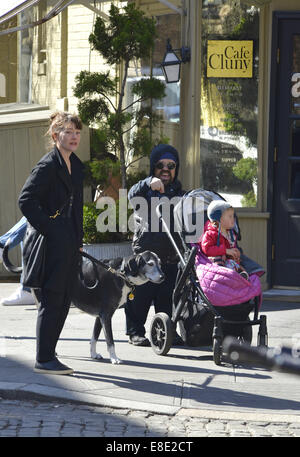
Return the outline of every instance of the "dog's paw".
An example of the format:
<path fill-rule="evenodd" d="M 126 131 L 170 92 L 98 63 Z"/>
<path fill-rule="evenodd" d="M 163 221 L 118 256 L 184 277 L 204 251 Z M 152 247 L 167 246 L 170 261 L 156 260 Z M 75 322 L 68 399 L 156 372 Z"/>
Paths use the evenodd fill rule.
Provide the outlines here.
<path fill-rule="evenodd" d="M 111 363 L 114 364 L 121 364 L 122 363 L 122 359 L 121 361 L 120 359 L 116 357 L 117 358 L 111 358 Z"/>
<path fill-rule="evenodd" d="M 103 359 L 102 355 L 99 353 L 92 353 L 91 356 L 93 359 L 98 360 L 99 360 Z"/>

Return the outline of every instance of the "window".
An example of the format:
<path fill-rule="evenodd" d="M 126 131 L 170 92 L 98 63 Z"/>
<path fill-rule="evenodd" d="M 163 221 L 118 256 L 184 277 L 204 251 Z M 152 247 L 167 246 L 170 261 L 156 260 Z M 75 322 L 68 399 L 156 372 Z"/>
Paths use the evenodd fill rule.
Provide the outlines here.
<path fill-rule="evenodd" d="M 124 106 L 128 106 L 137 100 L 137 96 L 133 95 L 131 90 L 134 83 L 145 77 L 153 76 L 165 82 L 161 66 L 166 50 L 167 38 L 171 40 L 172 47 L 176 49 L 181 47 L 181 22 L 180 15 L 176 14 L 169 14 L 156 17 L 156 24 L 157 36 L 151 58 L 140 62 L 131 62 L 131 64 L 125 90 L 125 101 Z M 154 141 L 162 140 L 167 141 L 176 147 L 178 132 L 178 126 L 180 118 L 180 83 L 174 83 L 170 84 L 165 84 L 165 97 L 161 100 L 154 99 L 151 103 L 151 107 L 155 115 L 159 115 L 160 121 L 151 126 L 151 139 Z M 135 131 L 132 130 L 127 136 L 126 142 L 128 146 L 132 140 Z M 134 158 L 130 156 L 129 162 Z"/>
<path fill-rule="evenodd" d="M 6 97 L 6 79 L 4 74 L 0 74 L 0 97 Z"/>
<path fill-rule="evenodd" d="M 157 23 L 156 24 L 157 35 L 151 61 L 142 61 L 139 65 L 137 62 L 135 67 L 130 69 L 130 75 L 128 79 L 127 95 L 130 99 L 130 86 L 142 76 L 143 77 L 152 75 L 164 82 L 165 81 L 161 67 L 161 63 L 165 54 L 167 39 L 170 38 L 173 49 L 181 48 L 180 35 L 181 26 L 180 17 L 177 13 L 168 15 L 158 16 L 156 19 Z M 179 123 L 180 109 L 180 83 L 174 83 L 172 84 L 166 84 L 166 96 L 162 101 L 153 101 L 153 107 L 162 118 L 163 121 L 167 121 L 173 123 Z"/>
<path fill-rule="evenodd" d="M 32 70 L 32 57 L 33 35 L 33 28 L 27 28 L 19 32 L 20 36 L 19 41 L 19 63 L 18 67 L 19 83 L 19 90 L 18 101 L 22 103 L 31 103 Z M 32 8 L 28 8 L 19 14 L 20 25 L 29 23 L 33 22 L 33 13 Z"/>
<path fill-rule="evenodd" d="M 259 9 L 242 4 L 238 1 L 232 2 L 224 0 L 203 0 L 202 25 L 202 70 L 201 93 L 201 122 L 200 145 L 201 167 L 203 187 L 214 190 L 219 193 L 235 207 L 257 207 L 257 132 L 258 110 L 258 66 L 259 62 L 258 49 L 259 19 Z"/>
<path fill-rule="evenodd" d="M 3 74 L 6 80 L 5 93 L 5 97 L 2 90 L 0 93 L 0 108 L 7 109 L 7 104 L 24 104 L 32 104 L 33 70 L 33 57 L 34 55 L 38 63 L 45 62 L 46 25 L 42 24 L 37 27 L 27 26 L 36 22 L 46 15 L 48 4 L 48 0 L 40 0 L 39 2 L 33 3 L 21 10 L 10 19 L 2 24 L 0 28 L 4 30 L 16 27 L 20 27 L 20 31 L 16 31 L 0 36 L 0 74 Z"/>
<path fill-rule="evenodd" d="M 166 50 L 167 39 L 170 39 L 173 49 L 177 49 L 181 47 L 181 27 L 180 16 L 177 14 L 170 14 L 157 17 L 157 23 L 156 27 L 157 33 L 157 37 L 153 54 L 152 65 L 153 75 L 159 78 L 165 82 L 161 67 L 161 66 Z M 180 82 L 176 83 L 166 84 L 166 95 L 164 99 L 158 102 L 155 102 L 154 107 L 161 116 L 164 121 L 175 123 L 179 123 L 180 115 Z"/>
<path fill-rule="evenodd" d="M 17 66 L 17 33 L 11 33 L 9 34 L 0 36 L 0 72 L 1 76 L 0 99 L 0 108 L 1 110 L 1 105 L 5 105 L 9 103 L 15 103 L 17 99 L 17 74 L 16 70 Z M 16 16 L 10 20 L 0 25 L 0 30 L 4 30 L 9 27 L 15 27 L 17 24 Z"/>

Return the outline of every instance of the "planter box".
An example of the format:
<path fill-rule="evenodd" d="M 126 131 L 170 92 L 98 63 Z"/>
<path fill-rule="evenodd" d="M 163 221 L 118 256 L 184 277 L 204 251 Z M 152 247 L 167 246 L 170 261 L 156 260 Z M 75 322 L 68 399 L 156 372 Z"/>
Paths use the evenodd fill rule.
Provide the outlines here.
<path fill-rule="evenodd" d="M 83 245 L 83 250 L 94 257 L 99 260 L 110 259 L 125 257 L 132 255 L 132 245 L 131 240 L 127 242 L 113 243 L 91 244 L 87 244 Z"/>

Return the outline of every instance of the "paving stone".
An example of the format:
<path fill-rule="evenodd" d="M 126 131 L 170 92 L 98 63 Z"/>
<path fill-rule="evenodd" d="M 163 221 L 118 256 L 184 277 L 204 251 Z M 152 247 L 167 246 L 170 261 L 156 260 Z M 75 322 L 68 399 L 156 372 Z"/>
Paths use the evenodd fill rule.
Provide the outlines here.
<path fill-rule="evenodd" d="M 234 431 L 230 431 L 229 434 L 232 437 L 251 437 L 251 433 L 249 432 L 237 430 L 232 430 Z"/>
<path fill-rule="evenodd" d="M 216 422 L 211 422 L 207 424 L 206 423 L 206 428 L 208 431 L 212 431 L 217 430 L 221 431 L 225 430 L 226 426 L 224 423 Z"/>
<path fill-rule="evenodd" d="M 20 437 L 39 437 L 40 435 L 40 433 L 38 429 L 34 429 L 30 430 L 23 429 L 19 431 L 17 436 Z"/>
<path fill-rule="evenodd" d="M 253 421 L 223 420 L 182 416 L 162 415 L 143 411 L 117 410 L 89 406 L 62 404 L 58 405 L 48 403 L 13 401 L 6 401 L 5 405 L 0 399 L 0 437 L 6 437 L 96 437 L 146 437 L 150 438 L 175 437 L 189 438 L 204 437 L 300 437 L 300 423 L 296 422 L 286 423 L 281 422 Z"/>
<path fill-rule="evenodd" d="M 186 430 L 188 433 L 193 432 L 201 431 L 202 430 L 206 430 L 205 425 L 203 424 L 189 424 L 188 426 L 187 424 Z"/>
<path fill-rule="evenodd" d="M 91 431 L 84 430 L 82 433 L 82 436 L 85 437 L 102 437 L 103 435 L 102 433 L 98 433 Z"/>
<path fill-rule="evenodd" d="M 173 438 L 171 437 L 175 437 L 179 438 L 182 437 L 186 437 L 186 433 L 184 432 L 177 431 L 173 431 L 168 433 L 168 437 Z"/>
<path fill-rule="evenodd" d="M 196 431 L 187 432 L 187 437 L 206 437 L 208 436 L 208 432 L 205 430 L 194 430 Z"/>

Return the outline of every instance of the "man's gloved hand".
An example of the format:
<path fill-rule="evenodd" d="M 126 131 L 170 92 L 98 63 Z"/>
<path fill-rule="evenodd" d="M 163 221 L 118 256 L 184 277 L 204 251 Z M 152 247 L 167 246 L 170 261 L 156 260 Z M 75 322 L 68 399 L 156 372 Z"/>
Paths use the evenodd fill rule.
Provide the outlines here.
<path fill-rule="evenodd" d="M 164 193 L 164 185 L 162 181 L 158 178 L 157 177 L 153 177 L 150 183 L 150 186 L 153 191 L 159 191 L 160 193 Z"/>

